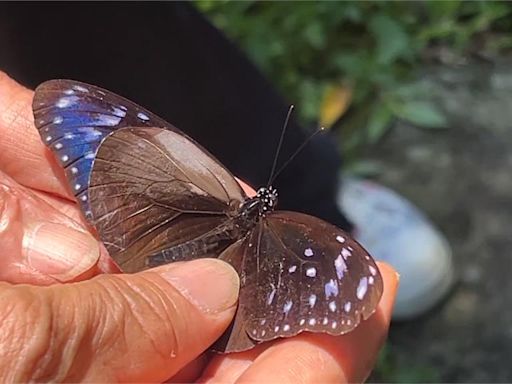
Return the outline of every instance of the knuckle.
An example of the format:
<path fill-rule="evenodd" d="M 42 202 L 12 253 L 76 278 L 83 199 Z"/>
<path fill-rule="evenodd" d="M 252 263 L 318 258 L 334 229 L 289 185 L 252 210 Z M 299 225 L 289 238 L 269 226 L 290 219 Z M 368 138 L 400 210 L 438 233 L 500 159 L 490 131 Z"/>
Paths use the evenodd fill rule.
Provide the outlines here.
<path fill-rule="evenodd" d="M 49 377 L 45 376 L 47 372 L 46 368 L 52 359 L 50 348 L 54 334 L 48 331 L 54 329 L 50 303 L 46 300 L 45 296 L 40 295 L 36 289 L 28 286 L 10 286 L 5 284 L 0 291 L 0 322 L 2 326 L 0 330 L 0 354 L 5 355 L 0 360 L 0 365 L 11 365 L 10 367 L 4 366 L 0 371 L 9 376 L 4 378 L 6 382 L 37 380 L 42 378 L 46 381 Z"/>
<path fill-rule="evenodd" d="M 103 309 L 102 324 L 98 328 L 98 345 L 107 350 L 115 343 L 119 349 L 120 339 L 124 348 L 129 349 L 134 341 L 138 342 L 139 347 L 167 361 L 169 357 L 174 356 L 178 353 L 181 342 L 179 329 L 182 325 L 179 320 L 179 309 L 177 305 L 154 279 L 131 275 L 129 279 L 119 276 L 110 275 L 106 278 L 99 277 L 97 280 L 99 284 L 103 285 L 102 294 L 95 296 L 98 301 L 95 306 L 99 308 L 108 308 L 107 312 Z"/>
<path fill-rule="evenodd" d="M 22 244 L 23 232 L 21 203 L 19 195 L 16 189 L 0 181 L 0 243 L 3 245 L 0 251 L 9 252 L 5 254 L 0 253 L 2 256 L 0 260 L 0 280 L 9 281 L 9 265 L 15 260 L 19 259 L 19 253 L 22 248 Z"/>
<path fill-rule="evenodd" d="M 15 190 L 10 186 L 4 183 L 0 182 L 0 234 L 4 233 L 10 229 L 15 221 L 19 216 L 20 209 L 19 198 Z"/>
<path fill-rule="evenodd" d="M 5 86 L 5 84 L 11 81 L 12 81 L 10 77 L 3 71 L 0 70 L 0 89 Z"/>
<path fill-rule="evenodd" d="M 13 362 L 16 366 L 9 370 L 0 370 L 6 372 L 11 371 L 14 376 L 12 381 L 61 382 L 70 381 L 74 382 L 81 381 L 88 375 L 93 368 L 92 362 L 95 357 L 95 353 L 88 314 L 88 308 L 83 306 L 84 301 L 79 288 L 71 285 L 58 285 L 46 287 L 35 287 L 19 285 L 8 289 L 8 293 L 0 296 L 5 302 L 0 303 L 0 307 L 8 308 L 4 313 L 9 320 L 0 318 L 0 324 L 6 322 L 12 324 L 11 330 L 0 331 L 5 343 L 16 346 L 10 359 L 0 359 Z M 3 344 L 0 340 L 0 349 Z"/>

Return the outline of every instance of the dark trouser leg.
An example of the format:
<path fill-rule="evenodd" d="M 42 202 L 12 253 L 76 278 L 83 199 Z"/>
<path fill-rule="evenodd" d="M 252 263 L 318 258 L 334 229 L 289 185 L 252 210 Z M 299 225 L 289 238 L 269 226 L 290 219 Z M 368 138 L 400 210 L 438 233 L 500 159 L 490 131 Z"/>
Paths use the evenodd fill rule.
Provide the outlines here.
<path fill-rule="evenodd" d="M 153 3 L 149 4 L 89 3 L 28 4 L 0 3 L 0 68 L 30 87 L 50 78 L 70 78 L 92 83 L 120 93 L 157 113 L 188 133 L 210 150 L 239 177 L 257 187 L 266 183 L 288 105 L 243 54 L 187 3 Z M 290 209 L 314 214 L 347 229 L 351 227 L 337 208 L 334 199 L 341 159 L 328 135 L 314 139 L 291 164 L 275 183 L 280 193 L 280 209 Z M 307 134 L 292 118 L 280 158 L 281 164 L 306 138 Z"/>

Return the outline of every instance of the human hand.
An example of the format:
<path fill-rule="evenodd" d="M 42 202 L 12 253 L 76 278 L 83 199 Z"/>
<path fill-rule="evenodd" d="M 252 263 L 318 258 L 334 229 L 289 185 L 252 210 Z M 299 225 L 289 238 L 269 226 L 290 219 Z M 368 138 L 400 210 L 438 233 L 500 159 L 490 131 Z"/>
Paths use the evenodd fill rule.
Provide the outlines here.
<path fill-rule="evenodd" d="M 95 275 L 118 271 L 103 247 L 90 233 L 66 187 L 64 174 L 41 142 L 33 123 L 31 104 L 33 94 L 0 72 L 0 281 L 0 317 L 0 380 L 10 381 L 163 381 L 170 378 L 174 381 L 250 381 L 299 382 L 362 381 L 369 373 L 386 334 L 397 285 L 396 273 L 389 267 L 379 263 L 384 281 L 384 294 L 377 312 L 350 334 L 341 337 L 304 333 L 296 337 L 263 344 L 243 353 L 207 356 L 201 354 L 224 330 L 232 319 L 238 291 L 238 277 L 231 267 L 220 261 L 207 259 L 168 265 L 133 275 Z M 13 285 L 8 283 L 29 283 L 34 285 Z"/>

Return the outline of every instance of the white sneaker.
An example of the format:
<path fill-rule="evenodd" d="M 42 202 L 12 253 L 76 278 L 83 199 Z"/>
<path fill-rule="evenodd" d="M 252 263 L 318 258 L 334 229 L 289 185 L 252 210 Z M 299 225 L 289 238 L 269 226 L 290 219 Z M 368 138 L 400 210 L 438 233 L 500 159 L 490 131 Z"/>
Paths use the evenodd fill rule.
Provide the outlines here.
<path fill-rule="evenodd" d="M 354 236 L 372 254 L 375 259 L 384 261 L 392 265 L 400 275 L 400 284 L 392 319 L 399 320 L 411 319 L 428 311 L 446 295 L 454 282 L 454 275 L 451 249 L 446 239 L 419 210 L 404 198 L 387 188 L 373 182 L 350 177 L 342 177 L 342 187 L 338 194 L 338 204 L 355 227 Z"/>

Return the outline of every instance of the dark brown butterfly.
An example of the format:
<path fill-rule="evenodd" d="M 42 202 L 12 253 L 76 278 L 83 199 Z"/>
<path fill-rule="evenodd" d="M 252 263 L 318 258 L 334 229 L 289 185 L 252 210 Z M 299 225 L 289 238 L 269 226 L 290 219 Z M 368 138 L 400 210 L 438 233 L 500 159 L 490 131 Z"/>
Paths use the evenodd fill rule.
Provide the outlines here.
<path fill-rule="evenodd" d="M 271 186 L 260 188 L 255 197 L 248 197 L 230 172 L 202 147 L 172 125 L 126 99 L 94 86 L 67 80 L 52 80 L 37 87 L 33 103 L 35 122 L 43 141 L 53 152 L 64 169 L 70 186 L 86 218 L 95 228 L 110 254 L 124 272 L 135 272 L 166 263 L 214 256 L 231 263 L 240 275 L 241 285 L 238 308 L 231 326 L 212 348 L 221 352 L 244 351 L 261 342 L 294 335 L 306 331 L 339 335 L 349 332 L 375 311 L 383 290 L 382 278 L 375 263 L 365 250 L 345 232 L 317 218 L 296 212 L 274 211 L 277 201 L 277 191 Z"/>

